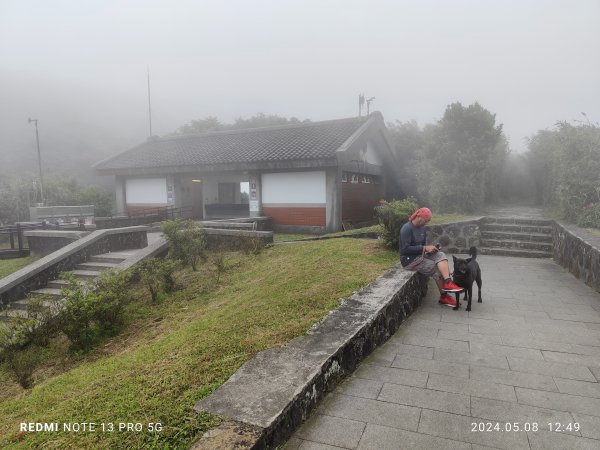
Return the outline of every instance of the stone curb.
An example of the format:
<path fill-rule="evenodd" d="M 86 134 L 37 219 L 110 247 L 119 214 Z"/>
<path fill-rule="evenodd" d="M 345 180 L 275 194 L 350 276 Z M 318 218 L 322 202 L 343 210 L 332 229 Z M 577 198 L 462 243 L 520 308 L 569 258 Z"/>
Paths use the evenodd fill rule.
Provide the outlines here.
<path fill-rule="evenodd" d="M 239 448 L 273 448 L 285 441 L 317 405 L 319 401 L 345 377 L 354 371 L 358 364 L 378 346 L 385 342 L 398 328 L 402 321 L 411 314 L 420 303 L 427 290 L 426 278 L 418 274 L 406 271 L 397 265 L 362 290 L 343 300 L 341 305 L 309 330 L 306 335 L 294 339 L 284 347 L 267 349 L 245 364 L 226 382 L 213 393 L 196 404 L 194 409 L 218 415 L 226 419 L 223 424 L 205 434 L 192 448 L 196 449 Z"/>

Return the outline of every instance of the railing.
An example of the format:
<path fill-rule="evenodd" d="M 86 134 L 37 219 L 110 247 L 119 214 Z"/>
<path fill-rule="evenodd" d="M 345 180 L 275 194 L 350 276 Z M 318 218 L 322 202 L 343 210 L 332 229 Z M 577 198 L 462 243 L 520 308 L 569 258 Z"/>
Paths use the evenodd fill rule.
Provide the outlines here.
<path fill-rule="evenodd" d="M 96 216 L 95 221 L 97 228 L 107 228 L 123 226 L 149 224 L 147 223 L 158 222 L 165 220 L 174 220 L 178 218 L 192 218 L 193 214 L 193 206 L 183 206 L 181 207 L 155 207 L 140 209 L 127 214 L 114 216 L 112 215 L 101 217 Z"/>

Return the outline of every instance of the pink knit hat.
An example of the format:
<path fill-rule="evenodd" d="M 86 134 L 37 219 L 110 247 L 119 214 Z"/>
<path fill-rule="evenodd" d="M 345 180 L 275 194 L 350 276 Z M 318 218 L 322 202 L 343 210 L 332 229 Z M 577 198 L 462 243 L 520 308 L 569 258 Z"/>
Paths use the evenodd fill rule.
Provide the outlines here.
<path fill-rule="evenodd" d="M 418 217 L 422 217 L 426 219 L 431 219 L 432 217 L 432 213 L 430 209 L 426 207 L 422 207 L 417 210 L 410 216 L 409 221 L 412 221 Z"/>

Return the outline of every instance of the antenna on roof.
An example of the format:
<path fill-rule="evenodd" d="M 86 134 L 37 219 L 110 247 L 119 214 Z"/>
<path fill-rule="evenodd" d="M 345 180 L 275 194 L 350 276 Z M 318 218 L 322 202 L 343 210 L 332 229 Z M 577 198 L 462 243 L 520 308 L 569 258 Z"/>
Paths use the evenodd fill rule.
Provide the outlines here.
<path fill-rule="evenodd" d="M 149 121 L 149 129 L 150 135 L 149 134 L 150 139 L 153 135 L 152 130 L 151 107 L 150 86 L 150 84 L 149 65 L 148 67 L 147 65 L 147 75 L 148 95 L 148 101 Z"/>
<path fill-rule="evenodd" d="M 364 105 L 365 101 L 364 94 L 359 94 L 359 112 L 358 116 L 361 117 L 362 113 L 362 108 Z"/>
<path fill-rule="evenodd" d="M 370 111 L 370 105 L 371 103 L 375 98 L 376 97 L 372 97 L 366 100 L 367 106 L 367 116 L 369 115 Z"/>

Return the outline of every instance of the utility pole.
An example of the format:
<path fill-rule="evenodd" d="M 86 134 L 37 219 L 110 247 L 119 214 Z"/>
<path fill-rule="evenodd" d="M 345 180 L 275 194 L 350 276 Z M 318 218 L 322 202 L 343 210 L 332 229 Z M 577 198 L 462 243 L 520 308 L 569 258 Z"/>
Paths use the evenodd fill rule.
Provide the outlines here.
<path fill-rule="evenodd" d="M 150 86 L 149 65 L 147 68 L 147 75 L 148 95 L 149 115 L 149 125 L 150 137 L 151 139 L 153 135 L 152 133 L 152 129 L 151 110 Z"/>
<path fill-rule="evenodd" d="M 35 122 L 36 140 L 37 146 L 38 164 L 39 168 L 40 186 L 41 201 L 42 205 L 45 204 L 44 194 L 43 181 L 42 166 L 40 148 L 39 142 L 38 125 L 38 120 L 29 118 L 28 123 Z"/>
<path fill-rule="evenodd" d="M 362 108 L 364 105 L 365 101 L 364 94 L 359 94 L 359 112 L 358 116 L 361 117 L 362 113 Z"/>

